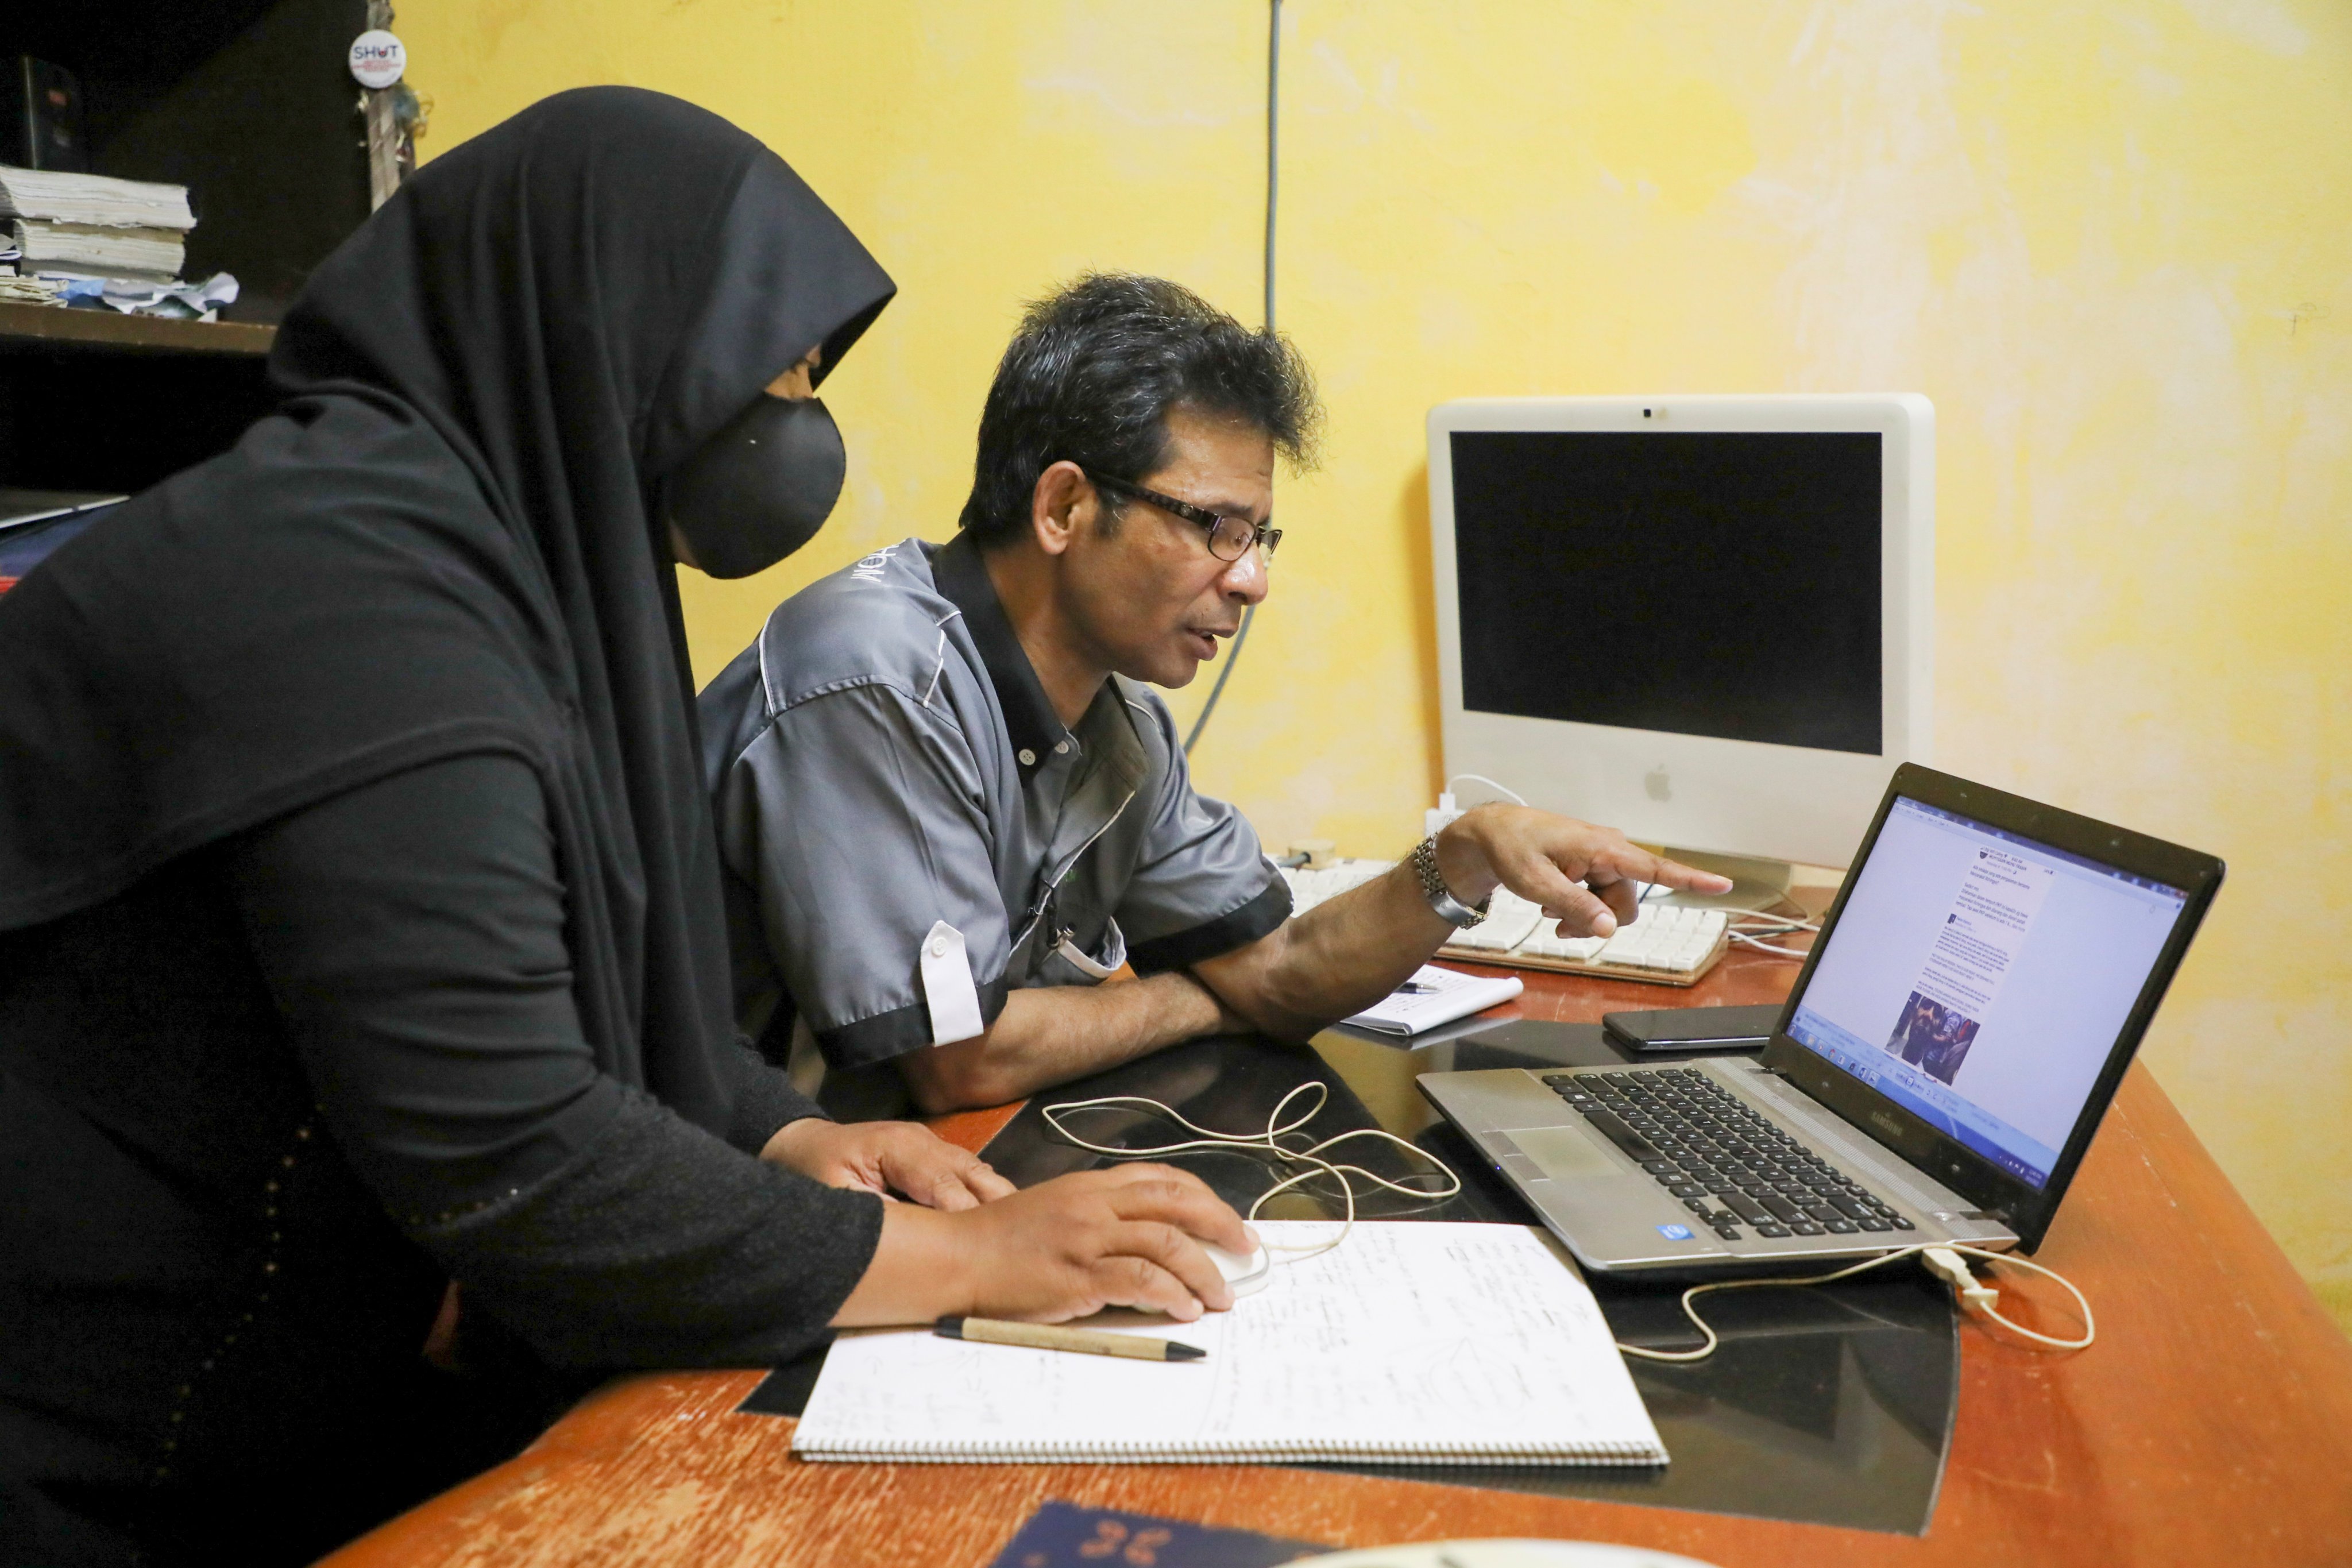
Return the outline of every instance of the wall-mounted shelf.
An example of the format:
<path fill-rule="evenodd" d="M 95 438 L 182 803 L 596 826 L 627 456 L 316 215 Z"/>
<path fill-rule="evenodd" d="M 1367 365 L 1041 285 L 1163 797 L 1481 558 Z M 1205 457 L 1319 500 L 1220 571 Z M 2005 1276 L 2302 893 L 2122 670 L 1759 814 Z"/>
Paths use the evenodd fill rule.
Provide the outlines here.
<path fill-rule="evenodd" d="M 0 345 L 73 345 L 173 353 L 266 355 L 274 342 L 276 329 L 272 326 L 126 315 L 111 310 L 73 309 L 0 302 Z"/>
<path fill-rule="evenodd" d="M 350 42 L 369 25 L 367 0 L 83 0 L 0 5 L 0 58 L 26 53 L 74 72 L 85 91 L 84 142 L 95 174 L 188 185 L 199 222 L 189 237 L 184 277 L 233 273 L 242 290 L 221 324 L 128 316 L 107 310 L 0 304 L 0 488 L 134 493 L 226 448 L 274 403 L 265 371 L 275 335 L 274 322 L 319 264 L 369 213 L 364 131 L 346 59 Z"/>
<path fill-rule="evenodd" d="M 265 371 L 275 327 L 127 316 L 114 311 L 0 303 L 0 488 L 132 493 L 227 447 L 272 403 Z"/>

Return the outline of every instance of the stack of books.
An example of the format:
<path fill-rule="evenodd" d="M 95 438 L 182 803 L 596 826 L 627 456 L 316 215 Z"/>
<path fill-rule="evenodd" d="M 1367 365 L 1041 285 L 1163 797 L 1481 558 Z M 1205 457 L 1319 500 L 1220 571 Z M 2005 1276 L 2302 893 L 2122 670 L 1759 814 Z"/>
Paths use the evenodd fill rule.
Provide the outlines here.
<path fill-rule="evenodd" d="M 0 166 L 0 266 L 15 274 L 0 290 L 0 298 L 37 302 L 105 304 L 120 310 L 212 318 L 218 305 L 235 300 L 236 285 L 226 274 L 193 286 L 181 280 L 187 233 L 196 225 L 184 186 L 61 171 Z"/>

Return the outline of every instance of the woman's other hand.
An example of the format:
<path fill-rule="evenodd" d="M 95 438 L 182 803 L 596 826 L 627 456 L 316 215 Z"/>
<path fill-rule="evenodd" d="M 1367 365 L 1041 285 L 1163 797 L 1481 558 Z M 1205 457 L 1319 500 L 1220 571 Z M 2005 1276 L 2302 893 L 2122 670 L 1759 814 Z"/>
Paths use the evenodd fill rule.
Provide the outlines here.
<path fill-rule="evenodd" d="M 942 1140 L 928 1129 L 913 1122 L 882 1121 L 843 1124 L 811 1116 L 789 1123 L 770 1138 L 760 1157 L 799 1172 L 829 1185 L 887 1195 L 894 1192 L 934 1209 L 952 1212 L 971 1209 L 1014 1193 L 1014 1187 L 977 1156 Z"/>
<path fill-rule="evenodd" d="M 1047 1322 L 1083 1317 L 1114 1305 L 1160 1312 L 1187 1321 L 1233 1304 L 1231 1290 L 1202 1247 L 1210 1243 L 1246 1256 L 1257 1244 L 1239 1215 L 1195 1176 L 1162 1164 L 1131 1164 L 1066 1175 L 963 1213 L 936 1214 L 898 1206 L 885 1212 L 882 1238 L 866 1274 L 833 1321 L 836 1326 L 921 1322 L 957 1313 Z"/>

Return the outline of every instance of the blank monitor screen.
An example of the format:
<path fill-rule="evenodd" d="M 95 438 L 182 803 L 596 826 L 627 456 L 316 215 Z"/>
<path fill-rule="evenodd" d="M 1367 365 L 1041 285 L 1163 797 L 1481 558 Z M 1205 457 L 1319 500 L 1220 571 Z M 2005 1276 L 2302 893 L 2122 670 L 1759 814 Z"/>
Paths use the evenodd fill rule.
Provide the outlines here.
<path fill-rule="evenodd" d="M 1877 433 L 1455 432 L 1450 436 L 1465 709 L 1485 712 L 1877 755 L 1882 752 L 1881 437 Z"/>

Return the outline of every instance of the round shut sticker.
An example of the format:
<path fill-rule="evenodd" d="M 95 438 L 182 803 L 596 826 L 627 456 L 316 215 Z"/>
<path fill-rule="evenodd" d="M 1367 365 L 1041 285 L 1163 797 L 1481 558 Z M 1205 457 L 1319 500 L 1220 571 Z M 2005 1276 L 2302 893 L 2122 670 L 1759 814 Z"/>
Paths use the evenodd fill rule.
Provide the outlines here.
<path fill-rule="evenodd" d="M 352 74 L 363 87 L 381 89 L 399 83 L 405 70 L 405 47 L 395 35 L 383 29 L 372 29 L 355 37 L 349 50 L 349 67 Z"/>

